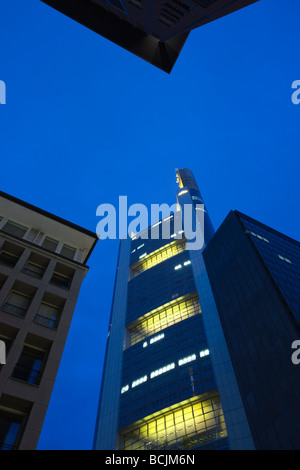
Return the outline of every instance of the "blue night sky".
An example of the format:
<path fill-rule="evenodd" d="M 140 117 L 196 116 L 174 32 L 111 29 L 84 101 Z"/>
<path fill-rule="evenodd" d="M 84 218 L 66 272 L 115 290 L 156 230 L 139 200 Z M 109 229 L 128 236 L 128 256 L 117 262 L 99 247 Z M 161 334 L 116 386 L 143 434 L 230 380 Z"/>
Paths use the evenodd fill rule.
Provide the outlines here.
<path fill-rule="evenodd" d="M 119 195 L 128 195 L 128 204 L 174 203 L 176 188 L 175 168 L 188 167 L 193 171 L 216 229 L 231 209 L 236 209 L 294 238 L 299 239 L 299 204 L 300 106 L 292 103 L 292 81 L 300 80 L 299 35 L 300 2 L 281 0 L 263 0 L 243 10 L 192 31 L 170 76 L 36 0 L 6 0 L 1 3 L 0 32 L 1 55 L 0 76 L 7 86 L 7 105 L 0 106 L 1 164 L 1 190 L 93 231 L 97 225 L 96 207 L 103 203 L 118 204 Z M 83 283 L 39 443 L 39 449 L 91 449 L 94 429 L 119 242 L 115 240 L 99 241 L 89 261 L 90 269 Z"/>

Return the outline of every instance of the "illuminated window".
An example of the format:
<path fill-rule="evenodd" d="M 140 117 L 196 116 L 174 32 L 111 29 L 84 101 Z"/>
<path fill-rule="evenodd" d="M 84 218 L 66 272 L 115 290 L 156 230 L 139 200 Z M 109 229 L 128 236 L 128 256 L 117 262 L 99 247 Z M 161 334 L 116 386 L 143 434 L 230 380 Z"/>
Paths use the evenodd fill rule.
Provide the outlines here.
<path fill-rule="evenodd" d="M 193 355 L 190 355 L 179 360 L 178 363 L 179 366 L 184 365 L 193 361 L 196 360 L 196 354 L 191 354 Z"/>
<path fill-rule="evenodd" d="M 220 438 L 227 436 L 226 426 L 219 396 L 213 396 L 204 400 L 199 396 L 190 400 L 179 403 L 170 408 L 162 410 L 158 415 L 148 416 L 130 426 L 122 431 L 124 450 L 171 450 L 192 449 Z"/>
<path fill-rule="evenodd" d="M 204 357 L 210 354 L 209 350 L 208 349 L 204 349 L 206 350 L 200 351 L 199 355 L 201 356 L 199 357 Z"/>
<path fill-rule="evenodd" d="M 257 233 L 251 231 L 250 234 L 256 238 L 257 238 L 266 242 L 267 243 L 269 243 L 269 240 L 262 236 L 258 234 L 255 234 Z"/>
<path fill-rule="evenodd" d="M 129 385 L 125 385 L 127 386 L 123 386 L 121 390 L 121 394 L 122 394 L 128 391 L 129 389 Z"/>
<path fill-rule="evenodd" d="M 200 197 L 196 196 L 192 196 L 192 200 L 197 200 L 203 203 L 202 199 Z"/>
<path fill-rule="evenodd" d="M 167 372 L 175 368 L 175 363 L 173 362 L 156 370 L 151 372 L 150 377 L 150 378 L 154 378 Z"/>
<path fill-rule="evenodd" d="M 288 263 L 291 264 L 292 264 L 291 260 L 283 256 L 278 254 L 279 259 L 283 260 Z"/>
<path fill-rule="evenodd" d="M 160 221 L 151 226 L 154 227 L 155 227 L 161 224 L 163 222 Z"/>
<path fill-rule="evenodd" d="M 140 261 L 136 263 L 131 267 L 133 271 L 134 277 L 141 273 L 172 257 L 182 252 L 186 249 L 186 244 L 185 240 L 179 239 L 181 240 L 176 240 L 153 252 L 147 255 L 147 253 L 142 254 L 139 258 Z"/>
<path fill-rule="evenodd" d="M 147 375 L 144 376 L 132 382 L 132 388 L 133 388 L 147 381 Z"/>
<path fill-rule="evenodd" d="M 164 338 L 164 333 L 161 334 L 156 336 L 150 339 L 150 344 L 152 344 Z"/>
<path fill-rule="evenodd" d="M 157 342 L 158 341 L 164 338 L 164 333 L 157 335 L 150 339 L 149 343 L 150 345 Z M 143 346 L 144 348 L 148 346 L 148 344 L 146 340 L 143 344 Z"/>
<path fill-rule="evenodd" d="M 172 301 L 146 314 L 128 326 L 127 327 L 130 332 L 130 346 L 144 340 L 148 337 L 172 325 L 192 316 L 201 313 L 201 310 L 198 298 L 195 294 L 191 294 Z"/>

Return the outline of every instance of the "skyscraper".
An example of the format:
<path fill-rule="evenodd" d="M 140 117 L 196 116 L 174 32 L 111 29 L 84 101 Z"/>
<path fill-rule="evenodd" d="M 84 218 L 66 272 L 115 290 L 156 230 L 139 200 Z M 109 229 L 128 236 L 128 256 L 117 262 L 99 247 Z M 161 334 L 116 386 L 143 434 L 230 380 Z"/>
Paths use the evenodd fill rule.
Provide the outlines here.
<path fill-rule="evenodd" d="M 256 2 L 257 0 L 158 0 L 151 2 L 144 0 L 41 0 L 45 3 L 92 30 L 156 66 L 169 73 L 172 69 L 191 30 L 215 20 Z"/>
<path fill-rule="evenodd" d="M 295 362 L 292 357 L 295 352 L 296 360 L 300 354 L 292 347 L 295 341 L 297 346 L 300 336 L 300 243 L 239 212 L 230 212 L 204 251 L 204 259 L 222 327 L 254 443 L 255 449 L 300 449 L 300 368 L 299 359 Z"/>
<path fill-rule="evenodd" d="M 214 303 L 202 257 L 203 249 L 189 251 L 185 236 L 175 231 L 179 211 L 173 215 L 166 217 L 147 229 L 147 239 L 136 236 L 121 241 L 110 321 L 94 445 L 96 449 L 152 450 L 157 449 L 251 448 L 253 444 L 244 414 L 238 389 L 235 382 L 225 341 L 219 341 L 213 358 L 211 354 L 207 333 L 221 336 L 220 326 L 212 325 Z M 194 217 L 198 209 L 203 210 L 203 200 L 193 175 L 188 169 L 177 170 L 179 187 L 176 197 L 180 206 L 191 205 Z M 231 394 L 228 398 L 223 386 L 217 383 L 214 368 L 225 372 L 231 386 Z M 206 209 L 204 215 L 204 247 L 213 235 L 214 231 Z M 232 419 L 227 427 L 224 417 L 224 410 L 230 418 L 239 413 L 238 425 L 244 432 L 234 435 L 234 427 L 237 423 Z M 171 230 L 169 239 L 164 239 L 161 235 L 168 222 Z M 156 226 L 160 231 L 160 237 L 156 239 L 151 238 L 151 232 Z M 221 390 L 224 396 L 225 411 L 220 396 Z M 205 310 L 210 312 L 206 320 Z M 228 430 L 232 433 L 229 439 Z"/>
<path fill-rule="evenodd" d="M 36 448 L 58 369 L 80 288 L 83 280 L 88 270 L 87 261 L 97 241 L 97 237 L 94 233 L 7 194 L 0 192 L 0 340 L 1 350 L 0 381 L 0 449 L 11 449 L 32 450 Z"/>
<path fill-rule="evenodd" d="M 204 209 L 204 245 L 198 249 L 191 249 L 187 239 L 186 226 L 183 227 L 182 239 L 178 238 L 176 220 L 182 212 L 164 218 L 147 229 L 148 238 L 133 237 L 121 241 L 107 343 L 94 444 L 95 449 L 143 450 L 260 449 L 300 449 L 300 358 L 299 323 L 300 304 L 299 243 L 238 212 L 231 212 L 215 234 L 195 179 L 188 169 L 177 170 L 179 188 L 177 192 L 178 208 L 192 207 L 192 217 Z M 152 229 L 159 226 L 161 236 L 165 224 L 171 221 L 170 239 L 151 239 Z M 298 362 L 292 360 L 294 342 L 299 345 Z"/>

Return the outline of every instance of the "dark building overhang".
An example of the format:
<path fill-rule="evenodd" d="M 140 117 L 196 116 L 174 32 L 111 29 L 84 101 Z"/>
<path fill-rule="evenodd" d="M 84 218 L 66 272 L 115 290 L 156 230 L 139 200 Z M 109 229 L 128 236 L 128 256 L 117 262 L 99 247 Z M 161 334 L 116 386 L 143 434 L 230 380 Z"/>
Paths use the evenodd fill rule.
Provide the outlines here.
<path fill-rule="evenodd" d="M 164 71 L 170 73 L 191 30 L 215 20 L 260 0 L 40 0 L 50 6 L 95 32 Z"/>

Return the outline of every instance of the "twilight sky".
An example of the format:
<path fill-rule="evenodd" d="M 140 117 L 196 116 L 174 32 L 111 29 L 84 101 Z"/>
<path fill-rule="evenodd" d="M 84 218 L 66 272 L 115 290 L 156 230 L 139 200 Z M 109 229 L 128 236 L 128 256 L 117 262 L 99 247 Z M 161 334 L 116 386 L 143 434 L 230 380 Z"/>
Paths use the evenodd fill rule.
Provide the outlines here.
<path fill-rule="evenodd" d="M 216 230 L 231 209 L 236 209 L 294 238 L 299 239 L 300 106 L 292 103 L 292 82 L 300 80 L 299 35 L 300 2 L 281 0 L 263 0 L 245 9 L 193 31 L 190 35 L 170 76 L 36 0 L 4 0 L 1 5 L 0 28 L 1 59 L 0 64 L 0 79 L 6 83 L 7 104 L 0 107 L 1 190 L 93 231 L 97 226 L 96 207 L 104 202 L 118 206 L 118 196 L 127 195 L 129 204 L 174 203 L 176 188 L 175 168 L 188 167 L 193 171 Z M 92 444 L 119 242 L 119 240 L 100 241 L 89 261 L 90 269 L 82 286 L 39 444 L 38 449 L 90 449 Z"/>

